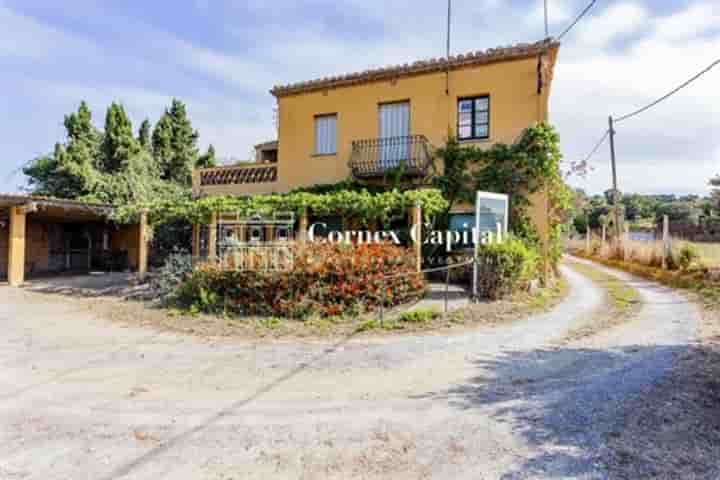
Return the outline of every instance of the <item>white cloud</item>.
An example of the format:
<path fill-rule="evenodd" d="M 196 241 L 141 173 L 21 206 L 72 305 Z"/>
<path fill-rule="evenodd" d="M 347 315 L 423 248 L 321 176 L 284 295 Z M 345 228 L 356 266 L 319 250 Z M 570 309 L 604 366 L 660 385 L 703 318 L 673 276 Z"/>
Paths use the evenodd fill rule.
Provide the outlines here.
<path fill-rule="evenodd" d="M 548 22 L 551 26 L 566 22 L 571 19 L 574 12 L 574 6 L 569 0 L 557 0 L 552 2 L 548 2 Z M 526 15 L 525 20 L 526 25 L 537 28 L 538 25 L 543 25 L 545 12 L 544 0 L 535 0 L 533 9 Z"/>
<path fill-rule="evenodd" d="M 695 37 L 720 26 L 720 5 L 704 2 L 692 5 L 686 10 L 680 13 L 660 18 L 655 22 L 655 26 L 658 36 L 672 40 L 680 40 Z"/>
<path fill-rule="evenodd" d="M 26 16 L 17 13 L 0 4 L 0 27 L 4 33 L 0 42 L 0 58 L 5 57 L 30 60 L 34 61 L 59 57 L 91 55 L 97 53 L 97 49 L 91 44 L 79 37 L 48 25 Z"/>
<path fill-rule="evenodd" d="M 635 33 L 647 25 L 648 13 L 642 5 L 631 3 L 616 3 L 607 8 L 599 14 L 586 18 L 583 23 L 578 24 L 578 39 L 585 45 L 595 47 L 605 47 L 612 41 L 622 36 Z"/>

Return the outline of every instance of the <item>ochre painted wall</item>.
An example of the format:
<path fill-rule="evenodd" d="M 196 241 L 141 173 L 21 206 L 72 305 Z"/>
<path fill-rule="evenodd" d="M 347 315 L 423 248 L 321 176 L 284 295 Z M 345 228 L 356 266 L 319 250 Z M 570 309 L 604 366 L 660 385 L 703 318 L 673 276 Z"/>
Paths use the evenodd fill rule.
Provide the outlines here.
<path fill-rule="evenodd" d="M 538 96 L 538 58 L 528 58 L 470 67 L 450 71 L 448 83 L 444 72 L 434 72 L 325 90 L 279 97 L 279 132 L 278 181 L 268 183 L 207 186 L 197 189 L 197 193 L 212 195 L 249 195 L 267 193 L 282 193 L 301 186 L 334 183 L 348 178 L 351 143 L 355 140 L 377 138 L 379 133 L 378 117 L 379 104 L 403 101 L 410 101 L 410 133 L 425 135 L 434 147 L 443 146 L 449 134 L 456 131 L 458 98 L 481 95 L 490 95 L 490 139 L 468 143 L 484 146 L 499 142 L 513 142 L 526 126 L 547 119 L 549 84 Z M 314 117 L 322 114 L 337 114 L 337 153 L 333 155 L 314 156 Z M 554 53 L 549 64 L 554 63 Z"/>
<path fill-rule="evenodd" d="M 279 132 L 278 181 L 270 183 L 208 186 L 196 189 L 196 193 L 210 195 L 250 195 L 266 193 L 283 193 L 298 187 L 334 183 L 347 179 L 350 175 L 349 163 L 352 141 L 377 138 L 379 134 L 379 104 L 406 101 L 410 102 L 410 133 L 425 135 L 434 148 L 444 145 L 449 134 L 456 134 L 458 98 L 485 95 L 490 96 L 490 137 L 486 140 L 463 143 L 484 148 L 498 142 L 513 143 L 527 126 L 548 119 L 548 105 L 552 70 L 558 50 L 552 50 L 545 61 L 548 66 L 542 93 L 538 94 L 538 57 L 533 57 L 464 68 L 450 71 L 448 81 L 445 72 L 427 73 L 331 89 L 294 94 L 279 97 Z M 313 156 L 315 116 L 323 114 L 337 114 L 337 153 L 333 155 Z M 532 216 L 544 238 L 547 231 L 547 213 L 543 193 L 533 196 Z"/>
<path fill-rule="evenodd" d="M 425 135 L 434 147 L 442 146 L 446 142 L 449 131 L 455 134 L 457 119 L 457 98 L 486 94 L 490 96 L 490 138 L 474 144 L 489 145 L 499 142 L 511 142 L 528 126 L 545 118 L 544 99 L 537 95 L 537 57 L 451 71 L 449 79 L 449 94 L 446 94 L 446 74 L 442 72 L 399 78 L 394 81 L 382 81 L 335 89 L 288 96 L 279 98 L 279 158 L 278 184 L 280 191 L 321 183 L 334 183 L 345 179 L 350 175 L 349 164 L 352 140 L 377 138 L 379 133 L 378 112 L 380 104 L 404 101 L 410 102 L 410 133 Z M 316 115 L 337 113 L 337 154 L 329 156 L 313 156 L 314 144 L 314 119 Z"/>
<path fill-rule="evenodd" d="M 128 260 L 130 268 L 134 270 L 138 268 L 139 260 L 139 238 L 140 233 L 138 224 L 121 226 L 118 231 L 112 231 L 110 241 L 112 251 L 128 251 Z"/>

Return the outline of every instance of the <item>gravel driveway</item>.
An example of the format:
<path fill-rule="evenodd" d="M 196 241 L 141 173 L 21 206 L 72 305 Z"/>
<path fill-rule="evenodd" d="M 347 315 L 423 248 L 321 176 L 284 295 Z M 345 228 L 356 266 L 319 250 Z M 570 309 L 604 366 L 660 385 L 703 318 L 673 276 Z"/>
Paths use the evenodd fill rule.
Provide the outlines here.
<path fill-rule="evenodd" d="M 694 337 L 699 314 L 695 306 L 670 290 L 628 278 L 644 297 L 645 305 L 636 320 L 573 343 L 558 341 L 603 304 L 603 291 L 586 278 L 563 266 L 572 291 L 566 300 L 552 311 L 521 322 L 458 334 L 384 338 L 375 340 L 346 338 L 332 342 L 299 342 L 251 343 L 228 340 L 207 340 L 113 324 L 93 313 L 83 301 L 0 286 L 0 479 L 287 479 L 550 478 L 607 478 L 604 439 L 619 429 L 625 402 L 642 394 L 662 378 Z"/>

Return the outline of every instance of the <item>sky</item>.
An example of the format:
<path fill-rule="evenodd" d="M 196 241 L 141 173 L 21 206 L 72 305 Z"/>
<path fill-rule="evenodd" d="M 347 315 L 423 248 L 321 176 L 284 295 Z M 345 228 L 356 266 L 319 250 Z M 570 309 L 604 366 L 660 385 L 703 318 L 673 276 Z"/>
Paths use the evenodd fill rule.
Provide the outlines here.
<path fill-rule="evenodd" d="M 122 102 L 137 128 L 145 116 L 155 122 L 174 96 L 183 100 L 200 135 L 201 149 L 212 143 L 221 158 L 249 159 L 252 145 L 274 137 L 274 99 L 267 91 L 275 85 L 445 55 L 446 2 L 442 0 L 257 0 L 114 1 L 86 0 L 0 0 L 0 127 L 3 155 L 0 159 L 0 192 L 20 191 L 26 183 L 20 168 L 33 158 L 51 151 L 54 143 L 64 138 L 63 116 L 76 109 L 81 99 L 89 102 L 96 126 L 102 127 L 105 110 L 111 101 Z M 599 0 L 589 14 L 563 39 L 550 101 L 551 121 L 559 129 L 565 161 L 581 160 L 605 132 L 609 115 L 619 116 L 639 108 L 672 89 L 720 57 L 720 3 L 716 0 Z M 624 192 L 652 193 L 707 194 L 707 180 L 720 172 L 720 71 L 719 67 L 661 105 L 618 126 L 616 140 L 619 187 Z M 452 53 L 462 53 L 544 38 L 542 0 L 453 0 Z M 610 187 L 609 150 L 605 144 L 591 160 L 592 171 L 584 178 L 572 178 L 569 183 L 596 194 Z M 590 0 L 549 0 L 550 34 L 560 33 Z"/>

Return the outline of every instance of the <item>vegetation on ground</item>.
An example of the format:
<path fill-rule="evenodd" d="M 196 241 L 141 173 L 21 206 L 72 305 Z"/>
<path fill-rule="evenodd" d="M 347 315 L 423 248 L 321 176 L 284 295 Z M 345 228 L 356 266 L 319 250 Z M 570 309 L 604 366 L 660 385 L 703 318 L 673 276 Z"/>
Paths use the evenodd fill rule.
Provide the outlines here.
<path fill-rule="evenodd" d="M 495 300 L 529 288 L 530 282 L 538 278 L 540 263 L 540 257 L 536 249 L 518 238 L 510 237 L 499 243 L 491 243 L 479 246 L 477 259 L 479 272 L 478 277 L 478 295 L 484 298 Z"/>
<path fill-rule="evenodd" d="M 416 272 L 416 258 L 411 250 L 385 244 L 344 245 L 340 244 L 309 244 L 291 246 L 293 261 L 290 269 L 277 271 L 265 270 L 240 270 L 214 262 L 198 265 L 178 287 L 175 296 L 179 304 L 197 311 L 208 312 L 229 312 L 240 315 L 258 315 L 291 318 L 306 318 L 316 315 L 327 317 L 343 315 L 358 315 L 364 312 L 371 312 L 382 306 L 386 308 L 411 302 L 422 298 L 426 290 L 425 278 Z"/>
<path fill-rule="evenodd" d="M 638 290 L 627 282 L 613 275 L 606 273 L 594 266 L 570 260 L 567 264 L 574 270 L 589 278 L 605 292 L 605 301 L 601 308 L 597 311 L 580 326 L 571 330 L 566 338 L 572 340 L 589 336 L 597 332 L 623 323 L 633 318 L 642 307 L 642 299 Z"/>

